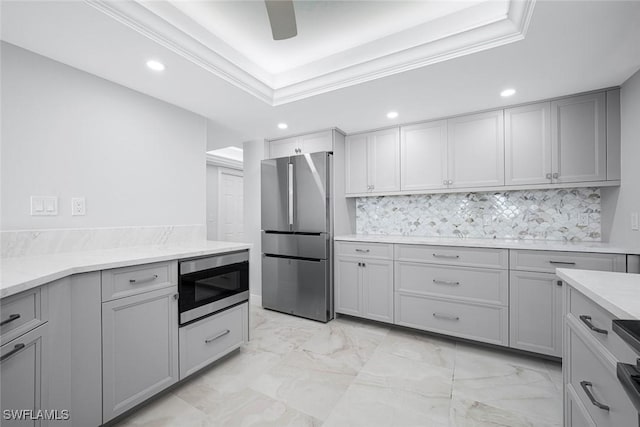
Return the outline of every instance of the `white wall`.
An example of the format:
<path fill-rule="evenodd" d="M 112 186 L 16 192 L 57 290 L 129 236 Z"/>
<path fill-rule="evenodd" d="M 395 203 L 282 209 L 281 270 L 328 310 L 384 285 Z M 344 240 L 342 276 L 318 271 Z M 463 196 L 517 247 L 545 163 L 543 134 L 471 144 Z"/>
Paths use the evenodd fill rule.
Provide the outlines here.
<path fill-rule="evenodd" d="M 206 171 L 206 205 L 207 227 L 207 240 L 218 240 L 218 184 L 219 186 L 218 179 L 219 167 L 207 163 Z"/>
<path fill-rule="evenodd" d="M 611 243 L 640 250 L 640 231 L 632 231 L 630 217 L 632 212 L 640 212 L 640 75 L 639 70 L 621 86 L 621 187 L 602 190 L 603 236 Z"/>
<path fill-rule="evenodd" d="M 169 104 L 6 43 L 2 43 L 2 92 L 1 217 L 0 230 L 194 224 L 205 224 L 205 175 L 206 123 L 204 118 Z M 30 216 L 30 195 L 58 196 L 59 215 L 48 217 Z M 71 216 L 70 198 L 79 196 L 86 197 L 87 216 Z"/>
<path fill-rule="evenodd" d="M 245 240 L 254 245 L 251 251 L 250 266 L 250 293 L 255 296 L 262 295 L 261 268 L 261 180 L 260 162 L 265 158 L 268 153 L 268 146 L 266 142 L 262 140 L 258 140 L 243 143 L 244 157 L 244 220 Z"/>

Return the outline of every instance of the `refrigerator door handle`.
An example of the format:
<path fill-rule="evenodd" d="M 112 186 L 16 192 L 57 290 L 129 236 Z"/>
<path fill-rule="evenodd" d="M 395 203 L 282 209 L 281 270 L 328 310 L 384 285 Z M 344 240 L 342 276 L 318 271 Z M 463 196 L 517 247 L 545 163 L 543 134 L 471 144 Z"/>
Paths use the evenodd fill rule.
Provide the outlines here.
<path fill-rule="evenodd" d="M 288 165 L 288 221 L 290 226 L 292 226 L 294 222 L 294 191 L 293 187 L 294 175 L 294 166 L 291 162 Z"/>

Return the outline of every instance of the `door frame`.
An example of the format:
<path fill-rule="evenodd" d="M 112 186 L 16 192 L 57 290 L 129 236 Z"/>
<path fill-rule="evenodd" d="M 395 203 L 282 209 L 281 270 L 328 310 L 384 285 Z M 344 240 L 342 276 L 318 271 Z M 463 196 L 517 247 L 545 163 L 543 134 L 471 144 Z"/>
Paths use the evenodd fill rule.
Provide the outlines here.
<path fill-rule="evenodd" d="M 217 200 L 217 239 L 221 241 L 222 229 L 222 205 L 221 201 L 222 189 L 222 183 L 223 185 L 222 176 L 224 174 L 231 175 L 239 177 L 244 178 L 243 170 L 226 168 L 224 167 L 218 167 L 218 172 L 217 179 L 218 183 Z M 244 200 L 243 202 L 243 209 L 244 207 Z"/>

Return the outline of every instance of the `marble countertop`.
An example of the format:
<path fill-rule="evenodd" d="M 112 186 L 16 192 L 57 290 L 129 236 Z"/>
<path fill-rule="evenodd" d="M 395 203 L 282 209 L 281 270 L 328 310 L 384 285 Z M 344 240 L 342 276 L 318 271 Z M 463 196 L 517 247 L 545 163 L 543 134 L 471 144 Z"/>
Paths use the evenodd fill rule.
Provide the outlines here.
<path fill-rule="evenodd" d="M 0 259 L 0 298 L 4 298 L 64 277 L 74 274 L 141 264 L 209 255 L 246 249 L 250 249 L 253 245 L 244 243 L 212 241 L 202 241 L 188 244 L 174 245 L 140 246 L 112 249 L 63 253 L 46 255 L 4 258 Z"/>
<path fill-rule="evenodd" d="M 500 239 L 459 238 L 407 236 L 395 235 L 381 235 L 353 234 L 336 236 L 334 240 L 341 241 L 376 242 L 383 243 L 406 244 L 416 244 L 446 246 L 490 248 L 562 251 L 625 254 L 640 254 L 640 249 L 634 249 L 618 247 L 607 243 L 597 242 L 572 242 L 554 241 L 534 240 Z"/>
<path fill-rule="evenodd" d="M 556 274 L 571 286 L 620 319 L 640 320 L 640 274 L 636 274 L 567 269 L 557 269 Z"/>

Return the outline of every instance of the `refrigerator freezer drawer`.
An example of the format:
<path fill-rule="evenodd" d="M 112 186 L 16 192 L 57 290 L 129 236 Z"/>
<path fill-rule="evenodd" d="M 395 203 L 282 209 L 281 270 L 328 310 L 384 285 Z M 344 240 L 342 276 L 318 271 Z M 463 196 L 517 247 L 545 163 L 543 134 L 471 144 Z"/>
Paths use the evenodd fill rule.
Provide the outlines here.
<path fill-rule="evenodd" d="M 266 254 L 278 255 L 303 258 L 324 259 L 328 259 L 329 249 L 329 235 L 325 233 L 317 234 L 298 234 L 276 233 L 262 231 L 262 252 Z"/>
<path fill-rule="evenodd" d="M 263 255 L 262 262 L 263 273 L 262 296 L 262 305 L 266 308 L 323 322 L 327 322 L 333 318 L 333 298 L 330 285 L 330 264 L 328 260 L 311 261 L 277 257 Z"/>

